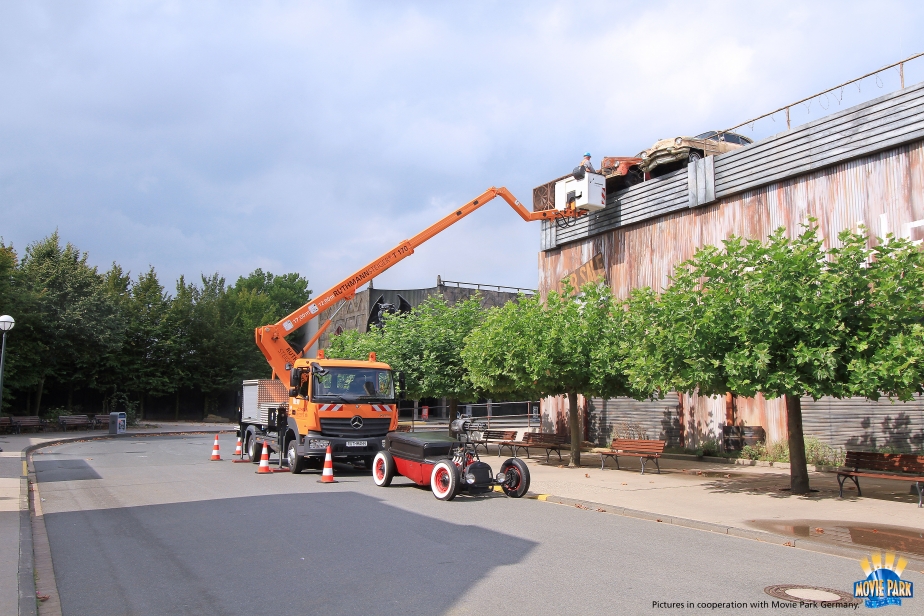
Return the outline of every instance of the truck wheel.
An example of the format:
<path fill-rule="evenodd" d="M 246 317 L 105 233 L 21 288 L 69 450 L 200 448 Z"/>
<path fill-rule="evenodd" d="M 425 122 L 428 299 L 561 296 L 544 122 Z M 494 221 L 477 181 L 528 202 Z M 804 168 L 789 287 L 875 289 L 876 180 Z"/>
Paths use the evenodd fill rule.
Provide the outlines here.
<path fill-rule="evenodd" d="M 525 462 L 518 458 L 510 458 L 503 463 L 500 470 L 501 474 L 507 475 L 505 479 L 501 485 L 504 492 L 508 497 L 515 498 L 519 498 L 523 496 L 527 493 L 530 483 L 530 476 L 528 467 Z"/>
<path fill-rule="evenodd" d="M 435 465 L 431 474 L 431 489 L 434 495 L 438 500 L 447 501 L 451 500 L 456 496 L 459 486 L 460 479 L 458 469 L 454 463 L 450 460 L 445 459 L 440 461 Z"/>
<path fill-rule="evenodd" d="M 304 468 L 304 461 L 302 456 L 298 455 L 297 450 L 297 439 L 293 438 L 289 440 L 287 447 L 287 458 L 290 472 L 294 474 L 300 474 Z"/>
<path fill-rule="evenodd" d="M 258 464 L 262 453 L 262 446 L 257 442 L 255 433 L 250 432 L 248 433 L 247 450 L 248 457 L 251 463 Z"/>
<path fill-rule="evenodd" d="M 385 451 L 380 451 L 375 456 L 372 463 L 372 471 L 373 479 L 376 485 L 382 487 L 386 487 L 390 485 L 395 473 L 395 463 L 391 454 Z"/>

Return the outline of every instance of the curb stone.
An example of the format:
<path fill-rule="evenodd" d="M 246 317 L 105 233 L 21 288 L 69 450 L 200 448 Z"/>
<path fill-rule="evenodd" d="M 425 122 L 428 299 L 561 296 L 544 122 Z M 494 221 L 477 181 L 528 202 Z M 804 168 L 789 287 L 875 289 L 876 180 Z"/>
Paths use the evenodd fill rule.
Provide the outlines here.
<path fill-rule="evenodd" d="M 37 612 L 34 567 L 33 541 L 29 492 L 29 479 L 27 474 L 20 477 L 20 519 L 19 542 L 18 575 L 18 616 L 36 616 Z M 26 453 L 21 453 L 21 459 L 24 465 L 26 464 Z"/>

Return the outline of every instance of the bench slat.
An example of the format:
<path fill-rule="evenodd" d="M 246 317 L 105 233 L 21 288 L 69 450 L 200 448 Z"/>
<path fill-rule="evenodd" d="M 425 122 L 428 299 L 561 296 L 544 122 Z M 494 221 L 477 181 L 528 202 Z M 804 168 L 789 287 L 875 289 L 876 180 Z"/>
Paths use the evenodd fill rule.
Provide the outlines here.
<path fill-rule="evenodd" d="M 924 457 L 913 454 L 896 454 L 865 452 L 852 452 L 848 451 L 846 457 L 844 468 L 848 468 L 909 473 L 924 473 Z"/>
<path fill-rule="evenodd" d="M 851 451 L 846 453 L 844 466 L 836 471 L 840 489 L 839 496 L 843 499 L 843 484 L 849 477 L 857 487 L 858 496 L 862 495 L 857 477 L 875 478 L 893 480 L 914 481 L 917 485 L 919 496 L 919 508 L 922 507 L 922 493 L 921 484 L 924 480 L 924 457 L 913 454 L 897 454 Z"/>

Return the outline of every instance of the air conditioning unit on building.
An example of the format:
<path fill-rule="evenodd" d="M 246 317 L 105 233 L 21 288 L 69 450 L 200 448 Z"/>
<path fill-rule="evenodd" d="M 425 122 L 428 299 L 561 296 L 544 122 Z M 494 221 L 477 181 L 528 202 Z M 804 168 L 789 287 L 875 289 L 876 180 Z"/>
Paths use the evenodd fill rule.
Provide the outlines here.
<path fill-rule="evenodd" d="M 555 184 L 555 210 L 566 210 L 570 204 L 577 209 L 591 212 L 604 209 L 606 202 L 605 176 L 595 173 L 576 173 L 567 178 L 559 181 Z"/>

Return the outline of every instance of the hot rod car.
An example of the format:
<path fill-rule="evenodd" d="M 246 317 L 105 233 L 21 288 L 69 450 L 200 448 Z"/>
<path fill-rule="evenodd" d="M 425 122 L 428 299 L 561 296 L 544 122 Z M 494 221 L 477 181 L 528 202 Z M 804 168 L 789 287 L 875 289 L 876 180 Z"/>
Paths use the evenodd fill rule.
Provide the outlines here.
<path fill-rule="evenodd" d="M 485 428 L 467 418 L 452 421 L 451 427 L 452 435 L 434 432 L 414 433 L 391 432 L 386 436 L 384 449 L 375 456 L 372 471 L 374 483 L 381 487 L 388 487 L 397 473 L 422 486 L 429 485 L 435 497 L 440 500 L 449 501 L 462 492 L 474 495 L 491 492 L 498 485 L 508 497 L 519 498 L 524 496 L 529 488 L 530 478 L 528 466 L 520 458 L 510 458 L 504 461 L 497 475 L 493 475 L 491 467 L 480 460 L 472 442 L 471 433 Z"/>

